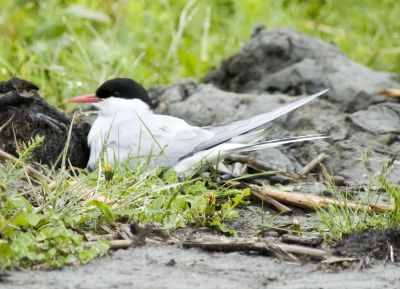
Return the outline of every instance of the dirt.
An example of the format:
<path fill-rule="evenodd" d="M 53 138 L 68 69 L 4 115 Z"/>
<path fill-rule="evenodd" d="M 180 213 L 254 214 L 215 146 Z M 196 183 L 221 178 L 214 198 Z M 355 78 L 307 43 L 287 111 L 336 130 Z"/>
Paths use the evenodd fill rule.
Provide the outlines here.
<path fill-rule="evenodd" d="M 400 229 L 389 229 L 383 230 L 369 229 L 369 230 L 362 232 L 349 235 L 344 238 L 335 248 L 334 253 L 338 255 L 371 258 L 381 260 L 390 261 L 391 259 L 396 262 L 400 262 Z"/>
<path fill-rule="evenodd" d="M 0 130 L 0 149 L 10 153 L 16 156 L 16 143 L 21 146 L 22 142 L 27 143 L 32 137 L 39 136 L 44 137 L 44 141 L 42 146 L 34 151 L 32 157 L 32 161 L 48 165 L 59 165 L 60 156 L 64 149 L 68 137 L 71 121 L 64 113 L 48 104 L 44 99 L 40 97 L 37 86 L 27 81 L 17 78 L 13 78 L 7 81 L 0 82 L 0 127 L 12 120 L 11 122 Z M 73 166 L 85 168 L 89 157 L 89 151 L 87 144 L 86 136 L 90 127 L 85 121 L 76 119 L 71 132 L 71 137 L 69 147 L 68 156 Z"/>
<path fill-rule="evenodd" d="M 175 246 L 162 245 L 158 246 L 152 245 L 133 249 L 116 251 L 111 256 L 94 260 L 90 264 L 77 268 L 67 268 L 59 271 L 43 272 L 14 272 L 6 278 L 5 282 L 0 284 L 1 289 L 26 288 L 28 283 L 30 289 L 63 288 L 69 289 L 134 288 L 239 288 L 303 288 L 314 289 L 355 288 L 400 288 L 399 266 L 392 264 L 380 264 L 361 271 L 345 270 L 338 273 L 326 273 L 318 269 L 318 264 L 286 263 L 277 262 L 275 259 L 262 256 L 238 253 L 208 253 L 195 249 L 187 249 L 183 250 Z"/>
<path fill-rule="evenodd" d="M 280 168 L 291 173 L 297 173 L 322 151 L 329 156 L 323 163 L 338 185 L 354 195 L 362 194 L 361 189 L 391 156 L 400 154 L 400 109 L 398 100 L 383 97 L 378 93 L 382 88 L 400 88 L 400 83 L 389 73 L 373 71 L 348 59 L 335 46 L 287 29 L 275 29 L 267 30 L 259 27 L 241 51 L 229 58 L 204 78 L 205 83 L 199 83 L 192 79 L 185 79 L 166 87 L 158 87 L 149 89 L 156 111 L 183 118 L 192 124 L 205 125 L 238 119 L 265 112 L 319 90 L 331 88 L 327 95 L 274 122 L 275 129 L 270 138 L 317 133 L 329 134 L 329 139 L 298 145 L 292 145 L 263 152 L 258 152 L 253 156 L 271 166 Z M 256 254 L 232 253 L 213 253 L 192 249 L 182 249 L 180 245 L 150 245 L 117 251 L 109 256 L 97 259 L 85 266 L 48 272 L 10 272 L 1 288 L 18 288 L 22 287 L 39 288 L 258 288 L 400 288 L 399 265 L 399 230 L 388 231 L 369 231 L 349 236 L 340 244 L 331 250 L 338 256 L 351 256 L 350 266 L 323 266 L 318 262 L 290 262 Z M 238 231 L 239 237 L 251 238 L 255 236 L 282 242 L 294 225 L 300 224 L 305 236 L 319 225 L 314 212 L 294 208 L 292 215 L 280 216 L 271 209 L 263 210 L 259 201 L 253 200 L 252 205 L 241 209 L 238 216 L 229 222 L 230 226 Z M 315 195 L 326 194 L 326 188 L 320 180 L 322 168 L 318 167 L 304 182 L 293 184 L 296 190 Z M 394 170 L 390 181 L 400 183 L 400 170 Z M 395 263 L 390 262 L 390 246 L 392 246 Z M 267 178 L 267 182 L 273 184 L 282 180 Z M 369 161 L 362 162 L 364 153 L 369 153 Z M 326 248 L 318 242 L 312 246 Z M 335 273 L 324 273 L 334 268 Z"/>

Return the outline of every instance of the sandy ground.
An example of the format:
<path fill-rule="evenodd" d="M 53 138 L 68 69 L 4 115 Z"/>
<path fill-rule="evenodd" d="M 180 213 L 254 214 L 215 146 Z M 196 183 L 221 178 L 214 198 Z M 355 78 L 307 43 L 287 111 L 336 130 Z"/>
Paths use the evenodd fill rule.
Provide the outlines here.
<path fill-rule="evenodd" d="M 11 272 L 4 283 L 0 283 L 0 288 L 44 288 L 74 288 L 78 289 L 123 288 L 254 288 L 309 288 L 321 289 L 336 288 L 400 288 L 400 266 L 391 264 L 377 264 L 370 268 L 361 271 L 345 270 L 338 273 L 325 273 L 319 270 L 317 264 L 282 263 L 273 258 L 255 255 L 247 255 L 239 253 L 209 253 L 193 249 L 184 250 L 174 246 L 162 245 L 158 246 L 148 246 L 126 250 L 120 250 L 108 257 L 101 258 L 79 268 L 67 268 L 59 271 L 45 272 L 32 271 L 18 272 Z"/>

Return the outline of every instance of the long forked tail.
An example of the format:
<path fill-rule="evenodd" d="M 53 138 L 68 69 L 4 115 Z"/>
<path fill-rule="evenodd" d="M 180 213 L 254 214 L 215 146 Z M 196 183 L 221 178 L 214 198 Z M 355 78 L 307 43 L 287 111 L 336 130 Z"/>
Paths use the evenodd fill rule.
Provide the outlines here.
<path fill-rule="evenodd" d="M 321 134 L 317 134 L 313 135 L 310 135 L 293 137 L 287 138 L 277 139 L 251 144 L 241 144 L 236 148 L 227 149 L 227 153 L 240 152 L 247 152 L 266 149 L 276 147 L 283 145 L 292 143 L 308 141 L 327 138 L 328 136 Z"/>
<path fill-rule="evenodd" d="M 298 100 L 278 108 L 273 111 L 266 113 L 260 114 L 245 120 L 236 121 L 228 124 L 223 124 L 220 126 L 212 126 L 208 127 L 209 130 L 215 132 L 215 136 L 210 139 L 203 142 L 196 146 L 191 154 L 205 150 L 213 147 L 228 141 L 233 138 L 241 135 L 265 125 L 273 120 L 290 112 L 304 105 L 318 97 L 326 93 L 329 89 L 325 89 L 325 90 L 304 98 Z"/>
<path fill-rule="evenodd" d="M 208 163 L 214 163 L 221 159 L 223 159 L 233 153 L 238 153 L 247 152 L 266 149 L 276 147 L 287 144 L 322 139 L 329 137 L 321 134 L 313 134 L 315 135 L 310 135 L 286 138 L 278 139 L 267 141 L 248 144 L 249 143 L 242 143 L 226 142 L 209 149 L 202 151 L 196 153 L 191 156 L 181 160 L 174 166 L 174 170 L 179 173 L 191 174 L 197 170 L 201 167 Z"/>

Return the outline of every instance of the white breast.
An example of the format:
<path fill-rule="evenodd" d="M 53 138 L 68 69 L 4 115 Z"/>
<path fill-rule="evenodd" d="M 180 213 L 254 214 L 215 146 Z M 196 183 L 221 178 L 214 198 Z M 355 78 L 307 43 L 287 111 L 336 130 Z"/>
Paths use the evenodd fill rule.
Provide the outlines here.
<path fill-rule="evenodd" d="M 88 166 L 89 169 L 94 169 L 97 160 L 102 152 L 106 162 L 111 163 L 120 162 L 130 157 L 132 167 L 139 160 L 143 160 L 151 156 L 151 165 L 162 165 L 166 167 L 171 167 L 177 163 L 180 158 L 190 153 L 197 144 L 212 137 L 213 134 L 203 129 L 189 125 L 184 120 L 170 116 L 154 114 L 145 103 L 137 99 L 128 100 L 122 99 L 110 98 L 101 102 L 99 106 L 100 110 L 99 114 L 90 131 L 88 137 L 88 142 L 91 151 Z"/>

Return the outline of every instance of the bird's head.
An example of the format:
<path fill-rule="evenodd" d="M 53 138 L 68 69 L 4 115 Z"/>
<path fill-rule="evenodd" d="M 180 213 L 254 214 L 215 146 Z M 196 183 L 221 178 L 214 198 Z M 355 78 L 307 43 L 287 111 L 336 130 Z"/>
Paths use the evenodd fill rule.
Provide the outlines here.
<path fill-rule="evenodd" d="M 142 85 L 135 81 L 131 79 L 127 78 L 114 78 L 107 81 L 100 85 L 94 94 L 90 94 L 76 97 L 67 100 L 72 103 L 100 103 L 106 100 L 116 99 L 120 100 L 125 99 L 125 100 L 136 99 L 140 100 L 146 104 L 151 107 L 151 103 L 150 99 L 146 90 Z"/>

